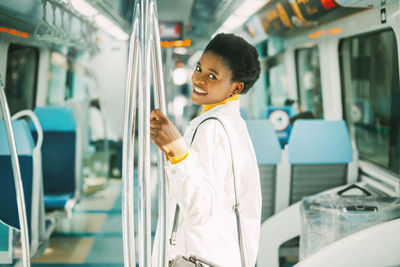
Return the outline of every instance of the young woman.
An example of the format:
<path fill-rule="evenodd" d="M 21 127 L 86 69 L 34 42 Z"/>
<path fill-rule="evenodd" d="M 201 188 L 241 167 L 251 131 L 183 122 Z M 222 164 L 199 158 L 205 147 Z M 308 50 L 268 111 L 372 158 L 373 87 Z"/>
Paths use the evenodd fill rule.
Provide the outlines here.
<path fill-rule="evenodd" d="M 238 239 L 237 224 L 233 207 L 235 199 L 233 168 L 234 170 L 242 227 L 242 234 L 246 267 L 254 267 L 258 248 L 261 212 L 261 197 L 258 168 L 254 151 L 244 120 L 240 116 L 238 94 L 246 94 L 260 76 L 260 65 L 256 49 L 243 39 L 232 34 L 218 34 L 207 46 L 192 76 L 192 100 L 194 104 L 202 105 L 202 114 L 191 121 L 183 137 L 167 117 L 158 110 L 151 111 L 151 139 L 168 157 L 166 168 L 169 196 L 169 228 L 166 232 L 171 233 L 177 203 L 180 209 L 178 228 L 176 236 L 176 245 L 170 245 L 168 249 L 169 259 L 178 255 L 187 256 L 195 255 L 225 267 L 241 267 L 241 260 Z M 217 119 L 204 120 L 215 116 L 223 122 L 224 126 Z M 153 264 L 157 263 L 157 259 L 153 256 Z M 157 244 L 152 251 L 157 252 Z M 159 237 L 156 235 L 155 245 Z"/>

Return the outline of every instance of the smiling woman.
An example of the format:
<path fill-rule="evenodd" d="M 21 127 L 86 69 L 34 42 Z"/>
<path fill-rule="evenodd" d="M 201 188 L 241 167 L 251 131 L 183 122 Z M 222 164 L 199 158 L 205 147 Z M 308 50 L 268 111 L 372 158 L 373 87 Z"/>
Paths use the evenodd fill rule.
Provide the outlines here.
<path fill-rule="evenodd" d="M 193 85 L 192 100 L 194 104 L 203 105 L 202 114 L 191 121 L 183 137 L 165 115 L 158 110 L 151 112 L 151 139 L 168 157 L 166 170 L 169 192 L 168 211 L 170 219 L 175 218 L 174 222 L 170 221 L 169 225 L 175 230 L 169 229 L 172 237 L 176 237 L 176 245 L 173 241 L 168 250 L 170 259 L 180 256 L 199 256 L 221 266 L 254 266 L 257 253 L 261 214 L 261 197 L 258 168 L 253 147 L 244 121 L 240 115 L 239 95 L 247 92 L 259 77 L 260 67 L 257 51 L 243 39 L 232 34 L 219 34 L 208 44 L 193 73 L 192 78 Z M 239 234 L 235 213 L 231 206 L 237 207 L 240 202 L 241 234 Z M 158 236 L 157 230 L 153 258 L 153 266 L 157 266 Z"/>
<path fill-rule="evenodd" d="M 192 77 L 193 89 L 192 100 L 194 104 L 200 105 L 217 103 L 226 99 L 233 94 L 237 94 L 240 93 L 244 86 L 243 82 L 232 81 L 232 72 L 224 62 L 222 57 L 212 52 L 205 52 L 198 63 Z"/>

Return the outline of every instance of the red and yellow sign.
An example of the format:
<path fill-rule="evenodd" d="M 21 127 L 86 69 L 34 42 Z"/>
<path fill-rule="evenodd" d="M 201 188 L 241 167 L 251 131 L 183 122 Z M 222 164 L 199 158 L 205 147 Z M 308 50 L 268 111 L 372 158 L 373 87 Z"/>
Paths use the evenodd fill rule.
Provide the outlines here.
<path fill-rule="evenodd" d="M 182 47 L 191 46 L 191 41 L 190 39 L 186 39 L 186 40 L 167 41 L 161 41 L 161 47 Z"/>
<path fill-rule="evenodd" d="M 13 29 L 12 29 L 5 27 L 0 27 L 0 33 L 7 33 L 12 35 L 21 37 L 25 38 L 29 38 L 29 34 L 25 32 L 20 31 Z"/>

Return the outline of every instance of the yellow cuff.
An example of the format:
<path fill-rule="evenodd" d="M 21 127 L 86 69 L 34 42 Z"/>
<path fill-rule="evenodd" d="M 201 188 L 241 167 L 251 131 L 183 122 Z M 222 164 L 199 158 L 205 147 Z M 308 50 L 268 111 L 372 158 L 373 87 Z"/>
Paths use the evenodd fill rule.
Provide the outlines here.
<path fill-rule="evenodd" d="M 184 153 L 180 155 L 172 157 L 167 157 L 169 161 L 173 164 L 176 164 L 182 161 L 188 156 L 189 152 L 185 152 L 187 153 Z"/>

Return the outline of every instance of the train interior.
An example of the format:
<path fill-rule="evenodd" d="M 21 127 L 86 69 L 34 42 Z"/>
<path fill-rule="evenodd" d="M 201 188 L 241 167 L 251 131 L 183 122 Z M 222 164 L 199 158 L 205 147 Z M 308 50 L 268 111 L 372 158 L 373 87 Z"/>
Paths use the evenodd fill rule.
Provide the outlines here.
<path fill-rule="evenodd" d="M 73 266 L 151 266 L 139 264 L 138 215 L 140 207 L 140 147 L 138 133 L 142 127 L 126 128 L 128 117 L 141 124 L 138 111 L 128 108 L 135 25 L 139 7 L 154 4 L 156 10 L 150 20 L 160 32 L 154 35 L 162 57 L 162 69 L 167 115 L 183 134 L 190 120 L 199 115 L 199 107 L 191 103 L 191 75 L 208 41 L 219 32 L 238 34 L 256 47 L 261 65 L 261 76 L 249 93 L 240 96 L 241 114 L 247 125 L 259 165 L 262 200 L 261 232 L 256 267 L 321 266 L 400 266 L 400 89 L 399 80 L 400 0 L 67 0 L 20 0 L 16 1 L 0 1 L 0 178 L 0 266 L 68 267 Z M 153 240 L 159 218 L 160 173 L 156 147 L 152 145 L 150 152 L 150 176 L 148 188 L 151 201 L 151 236 Z M 124 233 L 126 186 L 130 186 L 134 196 L 132 209 L 134 234 Z M 126 154 L 126 143 L 133 144 L 131 159 Z M 124 176 L 130 165 L 133 170 Z"/>

